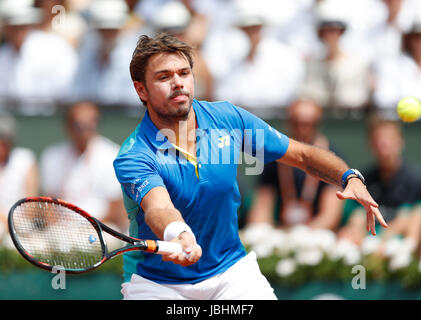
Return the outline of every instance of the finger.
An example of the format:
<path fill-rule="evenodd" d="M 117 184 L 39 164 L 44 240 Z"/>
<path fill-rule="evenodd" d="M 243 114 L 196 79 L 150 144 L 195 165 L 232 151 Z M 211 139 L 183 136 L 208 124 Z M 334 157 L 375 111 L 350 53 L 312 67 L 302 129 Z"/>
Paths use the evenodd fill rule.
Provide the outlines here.
<path fill-rule="evenodd" d="M 372 208 L 372 211 L 379 222 L 384 228 L 387 228 L 388 226 L 383 217 L 379 209 L 376 207 L 377 208 Z"/>
<path fill-rule="evenodd" d="M 194 249 L 187 257 L 185 255 L 186 261 L 187 259 L 186 263 L 193 264 L 197 262 L 200 258 L 202 254 L 202 251 L 200 245 L 197 244 Z"/>
<path fill-rule="evenodd" d="M 336 194 L 336 195 L 339 200 L 343 200 L 348 199 L 357 200 L 355 196 L 346 192 L 337 191 Z"/>
<path fill-rule="evenodd" d="M 377 235 L 376 234 L 375 223 L 375 216 L 372 212 L 370 215 L 371 225 L 371 231 L 373 236 Z"/>
<path fill-rule="evenodd" d="M 367 232 L 370 232 L 370 224 L 369 213 L 367 210 L 366 217 L 366 228 Z"/>

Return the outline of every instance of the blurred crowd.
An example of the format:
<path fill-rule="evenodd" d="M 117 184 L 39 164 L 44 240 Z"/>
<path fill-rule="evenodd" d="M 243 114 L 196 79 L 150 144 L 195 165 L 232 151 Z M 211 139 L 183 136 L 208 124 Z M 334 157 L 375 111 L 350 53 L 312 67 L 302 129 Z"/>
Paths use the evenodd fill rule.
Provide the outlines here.
<path fill-rule="evenodd" d="M 143 107 L 130 78 L 129 65 L 138 37 L 142 34 L 171 33 L 194 46 L 194 70 L 197 99 L 229 101 L 268 119 L 285 117 L 288 124 L 288 134 L 295 139 L 337 152 L 335 147 L 318 128 L 327 109 L 334 114 L 362 114 L 369 117 L 367 135 L 376 162 L 364 172 L 369 190 L 378 202 L 390 226 L 382 235 L 386 239 L 402 235 L 413 243 L 413 252 L 420 252 L 421 232 L 421 179 L 419 170 L 406 162 L 402 155 L 405 140 L 395 114 L 395 107 L 400 98 L 407 96 L 421 97 L 421 0 L 415 0 L 85 0 L 0 0 L 0 113 L 6 114 L 0 118 L 0 239 L 7 229 L 6 220 L 8 209 L 19 198 L 40 193 L 57 197 L 76 203 L 102 220 L 124 232 L 127 227 L 120 189 L 113 172 L 112 162 L 118 151 L 118 145 L 99 134 L 97 128 L 102 109 L 108 108 L 129 112 Z M 315 180 L 301 171 L 272 163 L 266 165 L 247 213 L 246 227 L 262 225 L 284 228 L 300 225 L 334 231 L 339 237 L 360 246 L 366 234 L 364 211 L 352 201 L 340 202 L 336 197 L 336 188 Z M 16 124 L 12 115 L 53 115 L 63 110 L 67 140 L 45 149 L 39 160 L 31 150 L 15 146 Z"/>
<path fill-rule="evenodd" d="M 401 96 L 421 96 L 421 3 L 417 0 L 282 0 L 56 0 L 0 0 L 0 107 L 27 114 L 52 114 L 55 106 L 85 99 L 104 105 L 126 108 L 141 105 L 132 85 L 128 69 L 129 61 L 139 35 L 160 32 L 171 33 L 195 46 L 195 60 L 196 94 L 198 99 L 227 100 L 247 108 L 263 109 L 268 108 L 283 109 L 295 99 L 304 97 L 315 101 L 325 108 L 358 110 L 377 109 L 390 112 Z"/>

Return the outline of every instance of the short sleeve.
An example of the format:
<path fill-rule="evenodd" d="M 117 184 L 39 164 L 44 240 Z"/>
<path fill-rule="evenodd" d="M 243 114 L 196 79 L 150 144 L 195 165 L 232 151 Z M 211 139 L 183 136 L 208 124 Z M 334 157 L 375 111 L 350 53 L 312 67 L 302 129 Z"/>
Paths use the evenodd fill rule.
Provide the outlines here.
<path fill-rule="evenodd" d="M 283 157 L 287 150 L 289 145 L 289 138 L 277 130 L 261 119 L 249 112 L 239 107 L 233 106 L 240 116 L 244 128 L 243 147 L 243 151 L 255 157 L 265 163 L 271 162 L 279 159 Z"/>
<path fill-rule="evenodd" d="M 140 205 L 145 195 L 152 189 L 159 186 L 166 187 L 159 173 L 159 167 L 153 159 L 144 156 L 140 157 L 139 155 L 133 156 L 129 153 L 121 155 L 114 160 L 114 167 L 117 178 L 121 185 L 123 190 L 127 195 L 127 196 Z"/>

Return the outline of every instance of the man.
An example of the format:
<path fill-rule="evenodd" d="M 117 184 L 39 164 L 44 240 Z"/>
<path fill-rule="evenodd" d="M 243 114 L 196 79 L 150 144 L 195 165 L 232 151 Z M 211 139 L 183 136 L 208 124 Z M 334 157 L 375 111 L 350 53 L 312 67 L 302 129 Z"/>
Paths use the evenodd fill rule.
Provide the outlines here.
<path fill-rule="evenodd" d="M 273 290 L 260 272 L 254 252 L 247 254 L 239 239 L 236 212 L 240 202 L 240 195 L 236 179 L 239 156 L 242 150 L 266 162 L 277 161 L 298 167 L 327 182 L 340 185 L 344 179 L 345 191 L 336 193 L 340 199 L 353 198 L 361 202 L 367 210 L 368 229 L 374 233 L 374 225 L 376 217 L 386 226 L 374 200 L 370 196 L 355 170 L 351 172 L 346 164 L 332 153 L 294 141 L 270 127 L 265 122 L 246 111 L 227 102 L 210 102 L 194 100 L 194 77 L 192 73 L 193 63 L 190 46 L 171 36 L 160 34 L 153 38 L 141 36 L 129 67 L 135 88 L 147 111 L 141 123 L 124 143 L 114 164 L 117 177 L 122 186 L 130 222 L 130 232 L 132 236 L 169 240 L 181 243 L 185 253 L 162 256 L 137 252 L 124 255 L 126 278 L 122 291 L 125 299 L 276 299 Z"/>
<path fill-rule="evenodd" d="M 414 17 L 411 23 L 411 27 L 402 34 L 402 40 L 401 53 L 395 57 L 378 59 L 375 64 L 376 87 L 373 93 L 373 102 L 380 112 L 386 117 L 394 119 L 396 116 L 395 108 L 397 103 L 402 97 L 411 96 L 421 98 L 420 90 L 421 84 L 421 6 L 414 8 Z M 400 76 L 405 73 L 405 77 Z"/>
<path fill-rule="evenodd" d="M 13 204 L 21 198 L 38 195 L 39 184 L 38 171 L 38 166 L 35 153 L 29 149 L 21 147 L 15 145 L 17 132 L 16 127 L 16 120 L 10 116 L 2 115 L 0 118 L 0 206 L 0 246 L 13 246 L 11 239 L 8 233 L 7 217 L 9 211 Z"/>
<path fill-rule="evenodd" d="M 123 232 L 127 231 L 127 220 L 124 216 L 124 207 L 119 185 L 114 178 L 112 163 L 118 152 L 119 146 L 105 137 L 101 136 L 97 130 L 100 114 L 97 106 L 90 102 L 79 102 L 70 106 L 66 114 L 65 122 L 66 132 L 69 139 L 48 147 L 41 155 L 40 161 L 41 165 L 42 190 L 47 195 L 63 199 L 79 206 L 103 222 L 114 226 L 119 230 Z"/>
<path fill-rule="evenodd" d="M 385 239 L 397 234 L 406 234 L 408 226 L 410 226 L 409 212 L 408 208 L 414 205 L 419 199 L 421 192 L 421 175 L 418 168 L 406 162 L 403 157 L 404 139 L 399 123 L 391 120 L 384 120 L 374 117 L 369 120 L 368 132 L 371 150 L 375 158 L 375 164 L 365 173 L 367 186 L 369 191 L 376 199 L 380 206 L 385 220 L 390 225 L 386 233 L 382 235 Z M 365 219 L 361 208 L 357 207 L 352 212 L 347 224 L 343 227 L 339 233 L 340 237 L 347 238 L 360 245 L 366 234 L 364 228 Z"/>
<path fill-rule="evenodd" d="M 334 230 L 340 223 L 343 204 L 335 197 L 339 187 L 327 184 L 307 174 L 301 170 L 275 162 L 271 162 L 265 165 L 253 204 L 247 217 L 247 224 L 264 223 L 288 228 L 298 224 L 305 224 L 313 228 L 317 228 Z M 291 136 L 296 140 L 310 145 L 314 145 L 327 150 L 332 150 L 329 140 L 320 132 L 319 128 L 323 111 L 320 105 L 311 100 L 300 99 L 291 104 L 288 110 L 288 126 Z"/>
<path fill-rule="evenodd" d="M 140 30 L 128 30 L 124 29 L 129 20 L 129 12 L 125 1 L 121 0 L 95 0 L 90 4 L 88 12 L 89 16 L 88 22 L 90 30 L 84 34 L 80 41 L 79 56 L 79 62 L 72 85 L 74 96 L 79 100 L 90 100 L 105 106 L 112 106 L 127 107 L 129 111 L 131 106 L 136 106 L 138 102 L 137 94 L 131 84 L 131 79 L 127 71 L 127 61 L 131 56 L 131 51 L 137 40 L 137 35 Z M 146 31 L 142 25 L 142 34 Z"/>
<path fill-rule="evenodd" d="M 228 67 L 227 72 L 223 77 L 216 79 L 215 96 L 217 100 L 227 99 L 248 108 L 258 109 L 263 107 L 272 108 L 278 108 L 286 106 L 298 95 L 299 88 L 305 73 L 305 66 L 303 58 L 289 47 L 274 39 L 265 32 L 269 22 L 265 13 L 254 1 L 238 1 L 235 11 L 234 24 L 244 35 L 247 43 L 247 50 L 241 51 L 242 58 Z M 231 51 L 222 50 L 223 54 L 231 55 Z M 209 63 L 212 70 L 214 63 Z M 226 40 L 225 35 L 220 36 Z"/>
<path fill-rule="evenodd" d="M 342 42 L 348 28 L 347 20 L 343 16 L 340 11 L 336 11 L 338 2 L 333 0 L 323 0 L 318 3 L 317 7 L 316 16 L 317 20 L 316 31 L 322 47 L 322 52 L 317 52 L 312 54 L 307 61 L 306 66 L 306 74 L 301 89 L 301 95 L 315 100 L 324 107 L 340 109 L 360 109 L 366 107 L 369 100 L 371 75 L 368 63 L 356 53 L 351 54 L 343 49 Z"/>
<path fill-rule="evenodd" d="M 65 41 L 59 37 L 36 29 L 42 18 L 42 9 L 32 7 L 28 1 L 5 0 L 0 2 L 0 18 L 4 34 L 5 43 L 0 46 L 0 99 L 6 106 L 10 103 L 14 107 L 13 112 L 18 111 L 27 114 L 42 114 L 47 115 L 55 112 L 55 103 L 63 102 L 69 95 L 69 88 L 75 72 L 78 59 L 76 51 Z"/>

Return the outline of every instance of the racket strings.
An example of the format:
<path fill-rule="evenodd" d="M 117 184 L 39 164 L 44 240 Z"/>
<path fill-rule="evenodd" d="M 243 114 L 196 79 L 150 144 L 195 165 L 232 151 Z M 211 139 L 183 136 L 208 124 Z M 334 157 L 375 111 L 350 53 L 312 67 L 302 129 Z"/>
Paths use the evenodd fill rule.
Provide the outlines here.
<path fill-rule="evenodd" d="M 13 217 L 13 221 L 17 239 L 25 251 L 31 256 L 40 262 L 52 266 L 62 267 L 77 270 L 88 268 L 99 262 L 103 256 L 103 249 L 97 231 L 90 221 L 76 212 L 66 207 L 55 203 L 41 202 L 24 202 L 14 210 Z"/>

